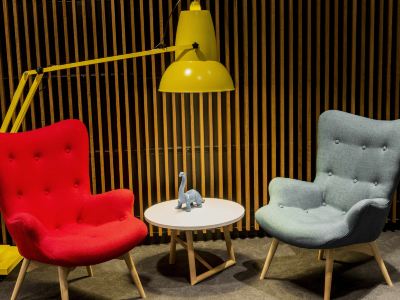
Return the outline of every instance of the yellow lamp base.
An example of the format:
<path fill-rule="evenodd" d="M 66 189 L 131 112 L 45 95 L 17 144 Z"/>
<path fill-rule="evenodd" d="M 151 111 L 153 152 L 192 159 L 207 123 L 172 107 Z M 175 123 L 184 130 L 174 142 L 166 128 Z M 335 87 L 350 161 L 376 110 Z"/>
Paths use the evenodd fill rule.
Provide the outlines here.
<path fill-rule="evenodd" d="M 16 246 L 4 245 L 0 245 L 0 275 L 8 275 L 18 264 L 23 258 L 20 254 L 17 247 Z"/>

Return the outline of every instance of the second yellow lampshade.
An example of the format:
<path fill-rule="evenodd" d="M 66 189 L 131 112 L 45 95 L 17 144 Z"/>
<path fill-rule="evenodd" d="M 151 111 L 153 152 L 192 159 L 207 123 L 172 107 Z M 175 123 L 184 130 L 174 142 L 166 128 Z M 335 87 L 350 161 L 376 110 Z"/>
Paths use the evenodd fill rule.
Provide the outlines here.
<path fill-rule="evenodd" d="M 219 62 L 219 58 L 216 41 L 214 28 L 211 16 L 209 11 L 201 9 L 198 1 L 193 1 L 189 11 L 182 11 L 179 18 L 175 45 L 183 45 L 194 44 L 197 48 L 175 52 L 175 60 L 167 69 L 163 75 L 160 82 L 159 91 L 164 92 L 189 93 L 213 92 L 232 91 L 234 87 L 232 79 L 227 69 Z"/>

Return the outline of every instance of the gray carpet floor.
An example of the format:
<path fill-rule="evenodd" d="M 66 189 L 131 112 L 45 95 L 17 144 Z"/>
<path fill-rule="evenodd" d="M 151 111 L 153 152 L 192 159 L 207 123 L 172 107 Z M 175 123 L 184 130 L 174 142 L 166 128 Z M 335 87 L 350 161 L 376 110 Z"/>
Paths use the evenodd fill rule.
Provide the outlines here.
<path fill-rule="evenodd" d="M 233 243 L 237 261 L 236 265 L 194 286 L 190 286 L 188 281 L 189 273 L 186 252 L 178 245 L 176 265 L 168 265 L 168 244 L 136 247 L 132 252 L 136 266 L 149 299 L 305 299 L 321 299 L 323 295 L 324 269 L 324 261 L 317 261 L 317 251 L 305 250 L 283 244 L 279 245 L 266 280 L 260 281 L 258 278 L 271 240 L 267 238 L 255 238 L 251 239 L 234 239 Z M 400 299 L 400 232 L 387 231 L 377 241 L 394 285 L 393 289 L 386 285 L 375 261 L 363 254 L 352 252 L 335 257 L 339 262 L 334 264 L 332 299 Z M 94 266 L 94 278 L 87 277 L 85 268 L 77 268 L 69 276 L 70 299 L 138 299 L 139 295 L 129 276 L 124 261 L 114 260 L 106 263 Z M 42 267 L 27 274 L 18 299 L 60 299 L 56 267 Z M 212 264 L 218 264 L 226 255 L 224 241 L 195 242 L 195 247 L 202 256 Z M 18 274 L 19 266 L 0 282 L 0 299 L 9 299 Z M 204 271 L 200 265 L 197 272 Z"/>

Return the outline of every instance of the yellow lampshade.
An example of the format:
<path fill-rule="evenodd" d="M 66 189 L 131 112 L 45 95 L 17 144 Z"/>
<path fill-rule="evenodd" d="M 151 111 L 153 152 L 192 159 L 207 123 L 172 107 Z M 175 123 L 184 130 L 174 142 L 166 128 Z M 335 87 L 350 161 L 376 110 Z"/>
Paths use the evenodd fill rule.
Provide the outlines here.
<path fill-rule="evenodd" d="M 159 91 L 163 92 L 190 93 L 230 91 L 234 89 L 233 81 L 227 69 L 219 62 L 219 58 L 216 41 L 214 28 L 211 16 L 209 11 L 201 9 L 198 1 L 193 1 L 189 11 L 182 11 L 179 18 L 176 37 L 176 45 L 184 45 L 193 44 L 199 48 L 175 52 L 175 60 L 167 69 L 162 76 L 159 88 Z"/>

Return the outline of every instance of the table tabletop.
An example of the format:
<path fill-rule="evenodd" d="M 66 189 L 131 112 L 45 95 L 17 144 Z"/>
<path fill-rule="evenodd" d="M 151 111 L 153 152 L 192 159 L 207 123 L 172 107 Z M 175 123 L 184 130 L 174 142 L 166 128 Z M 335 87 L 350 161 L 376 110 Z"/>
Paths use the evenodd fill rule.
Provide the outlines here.
<path fill-rule="evenodd" d="M 147 209 L 144 214 L 145 218 L 150 224 L 164 228 L 179 230 L 197 230 L 210 229 L 230 225 L 240 220 L 243 216 L 245 211 L 243 206 L 233 201 L 214 198 L 204 198 L 205 202 L 199 207 L 194 206 L 189 213 L 184 209 L 175 209 L 178 203 L 178 199 L 162 202 L 154 205 Z"/>

